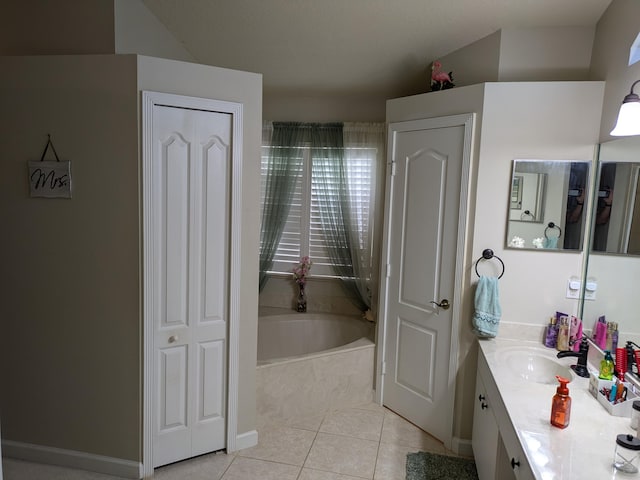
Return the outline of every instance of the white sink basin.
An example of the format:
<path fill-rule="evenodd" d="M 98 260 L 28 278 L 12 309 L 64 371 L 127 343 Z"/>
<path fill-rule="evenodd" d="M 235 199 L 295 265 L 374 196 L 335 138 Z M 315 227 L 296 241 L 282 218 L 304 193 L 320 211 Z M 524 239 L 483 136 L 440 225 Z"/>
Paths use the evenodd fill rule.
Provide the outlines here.
<path fill-rule="evenodd" d="M 498 359 L 506 368 L 511 373 L 527 381 L 543 384 L 557 384 L 556 375 L 572 380 L 573 376 L 571 368 L 561 364 L 553 358 L 551 358 L 547 352 L 532 348 L 524 347 L 520 348 L 506 349 L 498 353 Z"/>

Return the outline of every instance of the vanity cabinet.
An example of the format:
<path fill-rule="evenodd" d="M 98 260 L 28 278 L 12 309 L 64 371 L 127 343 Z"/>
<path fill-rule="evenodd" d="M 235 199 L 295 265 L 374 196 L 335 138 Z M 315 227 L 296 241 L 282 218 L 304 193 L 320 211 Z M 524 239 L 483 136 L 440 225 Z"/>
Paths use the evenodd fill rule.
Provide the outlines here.
<path fill-rule="evenodd" d="M 480 480 L 495 479 L 498 453 L 499 437 L 499 433 L 497 423 L 493 412 L 492 403 L 487 394 L 487 390 L 479 373 L 476 378 L 475 401 L 473 423 L 473 428 L 472 445 L 477 469 Z"/>
<path fill-rule="evenodd" d="M 479 480 L 535 480 L 520 444 L 519 440 L 500 395 L 492 375 L 481 351 L 479 351 L 476 381 L 472 444 Z"/>

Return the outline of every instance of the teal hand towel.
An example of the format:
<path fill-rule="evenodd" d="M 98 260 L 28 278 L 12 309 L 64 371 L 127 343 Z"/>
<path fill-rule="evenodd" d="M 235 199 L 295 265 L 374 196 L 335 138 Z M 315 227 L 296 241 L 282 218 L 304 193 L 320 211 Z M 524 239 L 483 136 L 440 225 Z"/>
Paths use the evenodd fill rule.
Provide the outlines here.
<path fill-rule="evenodd" d="M 545 238 L 544 244 L 544 248 L 550 249 L 554 249 L 558 248 L 558 237 L 554 237 L 550 238 Z"/>
<path fill-rule="evenodd" d="M 499 302 L 498 281 L 498 277 L 493 277 L 481 276 L 477 284 L 475 294 L 475 309 L 472 320 L 475 334 L 480 337 L 489 338 L 497 336 L 499 324 L 501 316 L 501 307 Z"/>

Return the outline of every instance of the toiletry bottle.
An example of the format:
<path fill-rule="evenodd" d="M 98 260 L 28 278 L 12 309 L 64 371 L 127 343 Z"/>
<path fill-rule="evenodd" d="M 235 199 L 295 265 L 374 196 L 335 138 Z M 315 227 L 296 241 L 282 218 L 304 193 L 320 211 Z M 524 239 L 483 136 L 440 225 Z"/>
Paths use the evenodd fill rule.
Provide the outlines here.
<path fill-rule="evenodd" d="M 556 318 L 552 316 L 547 327 L 545 338 L 545 346 L 551 348 L 556 348 L 557 342 L 558 329 L 556 322 Z"/>
<path fill-rule="evenodd" d="M 560 428 L 565 428 L 569 425 L 571 406 L 571 400 L 567 386 L 570 380 L 559 376 L 555 376 L 561 385 L 557 387 L 557 391 L 552 400 L 552 405 L 550 423 L 554 426 Z"/>
<path fill-rule="evenodd" d="M 632 429 L 638 430 L 640 427 L 640 401 L 636 400 L 632 402 L 631 420 L 630 425 Z"/>
<path fill-rule="evenodd" d="M 599 378 L 606 380 L 612 380 L 614 371 L 614 363 L 610 351 L 606 350 L 604 359 L 600 363 Z"/>
<path fill-rule="evenodd" d="M 564 351 L 569 350 L 569 320 L 567 316 L 560 317 L 560 321 L 557 339 L 557 344 L 556 346 L 559 351 Z"/>

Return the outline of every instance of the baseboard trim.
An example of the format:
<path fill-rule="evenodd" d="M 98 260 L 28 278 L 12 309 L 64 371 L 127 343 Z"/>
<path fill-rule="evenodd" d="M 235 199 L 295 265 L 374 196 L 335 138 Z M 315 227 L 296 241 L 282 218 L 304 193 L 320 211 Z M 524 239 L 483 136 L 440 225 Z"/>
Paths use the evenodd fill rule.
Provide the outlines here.
<path fill-rule="evenodd" d="M 243 433 L 236 436 L 236 449 L 240 450 L 258 445 L 258 432 L 255 430 Z"/>
<path fill-rule="evenodd" d="M 139 462 L 83 452 L 8 440 L 2 440 L 2 452 L 4 456 L 33 462 L 49 464 L 84 470 L 132 479 L 142 479 L 142 466 Z"/>
<path fill-rule="evenodd" d="M 462 439 L 458 437 L 454 437 L 452 441 L 452 449 L 456 454 L 467 457 L 473 457 L 473 452 L 471 440 L 467 439 Z"/>

